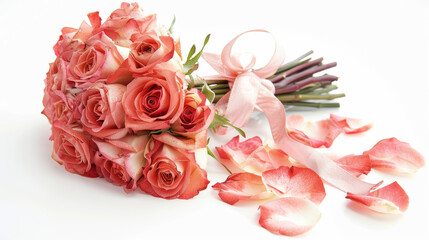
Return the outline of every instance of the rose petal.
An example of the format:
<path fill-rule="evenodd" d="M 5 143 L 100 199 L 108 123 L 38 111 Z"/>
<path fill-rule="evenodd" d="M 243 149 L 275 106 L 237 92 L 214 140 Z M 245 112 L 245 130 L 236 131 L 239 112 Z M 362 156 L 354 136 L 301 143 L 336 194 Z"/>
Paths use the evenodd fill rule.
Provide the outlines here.
<path fill-rule="evenodd" d="M 378 142 L 373 148 L 368 151 L 364 151 L 364 155 L 368 155 L 371 161 L 372 167 L 380 170 L 384 170 L 392 172 L 403 173 L 410 173 L 415 172 L 426 164 L 425 163 L 423 156 L 410 146 L 408 143 L 402 142 L 395 138 L 390 138 L 388 139 L 384 139 Z"/>
<path fill-rule="evenodd" d="M 326 195 L 322 179 L 313 171 L 307 168 L 289 167 L 283 166 L 273 170 L 269 170 L 262 173 L 262 180 L 268 190 L 272 191 L 275 195 L 284 196 L 299 197 L 308 199 L 312 201 L 316 204 L 320 204 Z"/>
<path fill-rule="evenodd" d="M 304 198 L 287 197 L 270 201 L 260 206 L 259 205 L 260 215 L 259 224 L 270 232 L 288 236 L 295 236 L 308 231 L 319 221 L 321 214 L 316 205 L 312 202 Z"/>
<path fill-rule="evenodd" d="M 350 173 L 357 177 L 358 177 L 363 174 L 366 175 L 370 172 L 371 168 L 371 162 L 368 156 L 369 155 L 348 155 L 335 160 L 334 160 L 339 166 L 346 170 Z"/>
<path fill-rule="evenodd" d="M 373 124 L 371 121 L 371 123 L 367 123 L 364 121 L 360 119 L 348 118 L 331 114 L 330 115 L 330 119 L 336 123 L 337 124 L 343 127 L 343 129 L 346 134 L 350 134 L 359 133 L 367 131 L 372 128 Z"/>
<path fill-rule="evenodd" d="M 331 120 L 329 119 L 321 120 L 313 123 L 311 122 L 306 122 L 302 116 L 298 115 L 292 115 L 287 118 L 287 127 L 289 136 L 298 141 L 309 146 L 316 148 L 324 146 L 329 148 L 338 135 L 343 131 L 342 127 L 341 127 Z"/>
<path fill-rule="evenodd" d="M 370 209 L 382 213 L 389 213 L 394 214 L 403 213 L 407 210 L 409 203 L 409 198 L 407 194 L 397 182 L 393 182 L 392 184 L 388 185 L 377 190 L 369 193 L 368 195 L 362 195 L 347 193 L 346 198 L 357 202 L 362 204 L 366 206 Z"/>
<path fill-rule="evenodd" d="M 218 194 L 221 199 L 228 204 L 233 205 L 237 202 L 241 200 L 248 199 L 265 199 L 273 195 L 269 192 L 267 192 L 265 187 L 260 176 L 250 173 L 244 172 L 230 175 L 225 182 L 221 183 L 217 183 L 212 186 L 214 189 L 219 190 Z"/>

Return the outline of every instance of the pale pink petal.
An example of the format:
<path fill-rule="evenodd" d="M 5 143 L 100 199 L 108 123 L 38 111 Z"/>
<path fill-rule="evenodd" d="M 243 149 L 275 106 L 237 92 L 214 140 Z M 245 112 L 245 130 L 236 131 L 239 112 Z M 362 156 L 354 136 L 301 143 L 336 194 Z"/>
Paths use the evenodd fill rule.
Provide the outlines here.
<path fill-rule="evenodd" d="M 100 153 L 108 159 L 111 160 L 115 159 L 120 158 L 120 155 L 123 154 L 123 150 L 116 146 L 110 143 L 102 141 L 99 141 L 95 139 L 92 140 L 96 143 Z"/>
<path fill-rule="evenodd" d="M 270 232 L 288 236 L 295 236 L 308 231 L 319 221 L 321 214 L 316 205 L 312 202 L 304 198 L 287 197 L 270 201 L 260 206 L 259 205 L 260 215 L 259 224 Z"/>
<path fill-rule="evenodd" d="M 357 177 L 358 177 L 363 174 L 366 175 L 370 172 L 371 168 L 371 162 L 368 156 L 369 155 L 349 155 L 333 160 L 341 167 L 346 170 L 350 173 Z"/>
<path fill-rule="evenodd" d="M 298 197 L 305 198 L 310 200 L 316 204 L 320 204 L 326 195 L 322 179 L 313 171 L 307 168 L 289 167 L 283 166 L 273 170 L 269 170 L 262 173 L 262 179 L 267 189 L 272 191 L 275 194 L 281 196 L 294 197 Z"/>
<path fill-rule="evenodd" d="M 371 121 L 371 123 L 365 122 L 366 121 L 360 119 L 348 118 L 331 114 L 330 115 L 330 119 L 340 126 L 342 126 L 344 131 L 346 134 L 350 134 L 359 133 L 367 131 L 372 128 L 373 124 Z"/>
<path fill-rule="evenodd" d="M 265 199 L 270 197 L 273 195 L 267 191 L 262 181 L 260 176 L 250 173 L 244 172 L 230 175 L 225 182 L 221 183 L 217 183 L 212 186 L 215 189 L 219 191 L 218 196 L 225 202 L 232 205 L 241 200 L 248 199 Z"/>
<path fill-rule="evenodd" d="M 403 213 L 407 210 L 409 203 L 409 198 L 407 194 L 397 182 L 393 182 L 392 184 L 388 185 L 377 190 L 371 192 L 367 195 L 362 195 L 347 193 L 346 198 L 360 203 L 366 206 L 370 209 L 382 213 L 389 213 L 394 214 Z"/>
<path fill-rule="evenodd" d="M 384 139 L 378 142 L 373 148 L 368 151 L 364 152 L 364 155 L 368 155 L 371 161 L 372 167 L 376 169 L 383 170 L 400 173 L 409 173 L 416 172 L 417 170 L 425 165 L 425 161 L 422 155 L 410 146 L 408 143 L 402 142 L 395 138 L 390 138 L 388 139 Z"/>
<path fill-rule="evenodd" d="M 288 131 L 289 136 L 298 141 L 309 146 L 316 148 L 323 146 L 330 147 L 338 135 L 343 131 L 342 127 L 338 125 L 330 119 L 321 120 L 313 123 L 311 122 L 306 122 L 302 116 L 298 115 L 292 115 L 287 118 L 286 124 Z"/>

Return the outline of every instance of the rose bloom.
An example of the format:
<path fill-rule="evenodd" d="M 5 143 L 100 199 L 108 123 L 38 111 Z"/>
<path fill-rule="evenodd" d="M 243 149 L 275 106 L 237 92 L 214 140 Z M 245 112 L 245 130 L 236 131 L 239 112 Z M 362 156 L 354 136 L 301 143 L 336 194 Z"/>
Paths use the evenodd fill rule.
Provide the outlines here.
<path fill-rule="evenodd" d="M 215 114 L 215 110 L 213 105 L 206 105 L 206 96 L 199 91 L 195 88 L 185 91 L 185 96 L 184 107 L 182 112 L 178 120 L 172 125 L 172 130 L 176 133 L 188 137 L 192 137 L 196 134 L 206 130 L 213 120 Z"/>
<path fill-rule="evenodd" d="M 184 102 L 184 94 L 183 87 L 184 77 L 182 73 L 156 68 L 152 74 L 135 78 L 132 82 L 127 85 L 127 89 L 123 99 L 123 105 L 126 115 L 125 123 L 126 127 L 135 131 L 142 130 L 149 130 L 168 129 L 179 117 L 182 111 Z"/>
<path fill-rule="evenodd" d="M 145 15 L 137 3 L 122 3 L 120 8 L 115 10 L 102 25 L 100 30 L 104 31 L 117 45 L 124 47 L 129 47 L 131 44 L 131 37 L 133 34 L 140 33 L 154 32 L 157 24 L 156 21 L 156 15 Z"/>
<path fill-rule="evenodd" d="M 46 75 L 47 75 L 45 81 L 45 87 L 47 90 L 52 91 L 58 90 L 64 92 L 70 88 L 71 88 L 72 83 L 68 81 L 67 80 L 67 65 L 68 63 L 61 58 L 57 57 L 55 61 L 54 62 L 49 64 L 49 70 Z"/>
<path fill-rule="evenodd" d="M 173 57 L 175 49 L 174 40 L 171 36 L 159 36 L 154 33 L 147 33 L 145 34 L 137 34 L 133 35 L 131 39 L 132 41 L 130 54 L 128 58 L 128 62 L 131 72 L 136 73 L 144 73 L 149 71 L 154 68 L 157 64 L 168 61 Z"/>
<path fill-rule="evenodd" d="M 90 21 L 91 25 L 90 25 L 84 21 L 82 23 L 78 29 L 68 27 L 64 27 L 61 31 L 62 31 L 62 35 L 60 35 L 59 39 L 53 48 L 57 57 L 60 57 L 69 63 L 74 52 L 81 50 L 85 48 L 85 42 L 93 35 L 93 31 L 100 28 L 101 23 L 101 19 L 98 12 L 94 12 L 87 15 Z"/>
<path fill-rule="evenodd" d="M 98 177 L 95 166 L 93 163 L 93 158 L 96 146 L 95 148 L 93 142 L 84 135 L 80 129 L 73 129 L 63 122 L 55 121 L 52 126 L 52 133 L 51 140 L 53 140 L 53 149 L 52 158 L 61 165 L 64 165 L 66 170 L 73 173 L 88 177 Z"/>
<path fill-rule="evenodd" d="M 163 142 L 156 139 L 158 135 L 153 135 L 151 141 L 148 146 L 145 156 L 147 160 L 147 164 L 144 170 L 144 178 L 140 181 L 139 186 L 143 191 L 154 196 L 169 199 L 179 198 L 180 199 L 189 199 L 195 196 L 202 190 L 206 189 L 209 182 L 207 178 L 207 174 L 205 170 L 201 169 L 197 162 L 201 160 L 195 157 L 200 156 L 207 158 L 207 155 L 201 155 L 189 150 L 179 148 L 180 143 L 181 139 L 176 137 L 174 141 L 168 142 Z"/>
<path fill-rule="evenodd" d="M 94 139 L 94 142 L 98 145 L 98 150 L 95 154 L 94 158 L 94 162 L 100 175 L 104 177 L 107 181 L 112 183 L 115 185 L 123 187 L 124 191 L 128 193 L 134 191 L 137 187 L 137 183 L 143 174 L 143 168 L 146 164 L 146 160 L 144 157 L 144 153 L 149 137 L 148 135 L 127 135 L 127 136 L 118 140 L 98 139 Z"/>
<path fill-rule="evenodd" d="M 86 88 L 90 86 L 98 80 L 105 80 L 111 74 L 116 71 L 124 60 L 118 51 L 112 40 L 107 37 L 102 31 L 87 40 L 85 49 L 80 50 L 73 53 L 70 63 L 68 67 L 69 73 L 69 80 L 75 82 L 75 86 L 81 88 Z"/>
<path fill-rule="evenodd" d="M 78 114 L 77 112 L 75 96 L 69 92 L 65 94 L 59 90 L 53 91 L 45 91 L 43 101 L 44 108 L 42 112 L 48 119 L 51 124 L 56 121 L 64 122 L 71 126 L 73 124 L 78 120 Z"/>
<path fill-rule="evenodd" d="M 122 98 L 126 88 L 125 86 L 118 84 L 112 84 L 106 85 L 101 83 L 97 83 L 80 94 L 81 101 L 79 107 L 79 111 L 81 114 L 81 120 L 84 131 L 85 131 L 94 136 L 101 138 L 105 138 L 118 139 L 124 137 L 128 131 L 125 127 L 125 114 L 122 105 Z"/>

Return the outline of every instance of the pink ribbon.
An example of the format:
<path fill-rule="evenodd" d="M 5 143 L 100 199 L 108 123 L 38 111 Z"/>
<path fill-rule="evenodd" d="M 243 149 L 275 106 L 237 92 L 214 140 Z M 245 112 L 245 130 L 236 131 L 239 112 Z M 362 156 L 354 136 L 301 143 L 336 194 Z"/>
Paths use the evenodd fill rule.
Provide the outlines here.
<path fill-rule="evenodd" d="M 381 183 L 373 184 L 362 181 L 340 167 L 328 157 L 312 148 L 298 142 L 289 137 L 286 128 L 286 112 L 282 103 L 274 95 L 274 87 L 271 81 L 267 80 L 266 78 L 273 75 L 283 62 L 285 57 L 284 52 L 277 44 L 275 37 L 266 30 L 252 30 L 240 34 L 229 42 L 223 49 L 221 56 L 210 53 L 204 53 L 203 58 L 220 74 L 204 78 L 209 80 L 220 79 L 229 81 L 231 91 L 221 98 L 216 105 L 216 109 L 233 123 L 236 127 L 244 127 L 255 109 L 264 112 L 269 122 L 273 138 L 278 147 L 284 151 L 291 157 L 314 171 L 327 182 L 332 185 L 343 191 L 358 194 L 366 194 Z M 232 48 L 239 37 L 250 32 L 261 32 L 270 34 L 273 38 L 275 44 L 274 53 L 269 62 L 262 68 L 257 70 L 253 70 L 256 60 L 255 56 L 252 55 L 250 63 L 244 68 L 240 62 L 240 55 L 231 53 Z M 226 128 L 217 129 L 217 134 L 225 134 L 228 129 Z"/>

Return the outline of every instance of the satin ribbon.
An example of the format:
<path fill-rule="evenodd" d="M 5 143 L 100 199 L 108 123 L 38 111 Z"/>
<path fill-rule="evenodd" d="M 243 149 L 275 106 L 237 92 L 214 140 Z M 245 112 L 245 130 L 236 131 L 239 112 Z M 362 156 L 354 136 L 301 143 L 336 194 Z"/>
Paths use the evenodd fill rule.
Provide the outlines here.
<path fill-rule="evenodd" d="M 273 138 L 276 145 L 294 159 L 305 165 L 314 171 L 323 179 L 330 184 L 345 192 L 357 194 L 365 194 L 382 183 L 373 184 L 362 181 L 340 167 L 325 155 L 312 148 L 294 140 L 287 135 L 286 124 L 286 112 L 282 103 L 275 97 L 274 93 L 275 89 L 271 81 L 267 80 L 266 78 L 273 75 L 283 62 L 285 57 L 283 49 L 278 45 L 274 36 L 266 30 L 252 30 L 240 34 L 229 42 L 224 48 L 220 56 L 216 54 L 208 53 L 203 53 L 203 58 L 220 74 L 204 78 L 208 80 L 228 80 L 231 91 L 221 98 L 216 105 L 216 109 L 224 116 L 230 120 L 232 124 L 238 127 L 244 127 L 255 109 L 264 112 L 269 122 Z M 268 63 L 263 68 L 256 70 L 252 70 L 256 62 L 256 57 L 252 54 L 250 62 L 247 66 L 243 67 L 240 62 L 240 55 L 231 53 L 236 40 L 243 35 L 252 32 L 260 32 L 269 34 L 273 37 L 275 46 L 273 55 Z M 224 134 L 229 130 L 226 128 L 221 128 L 216 131 L 217 134 Z"/>

